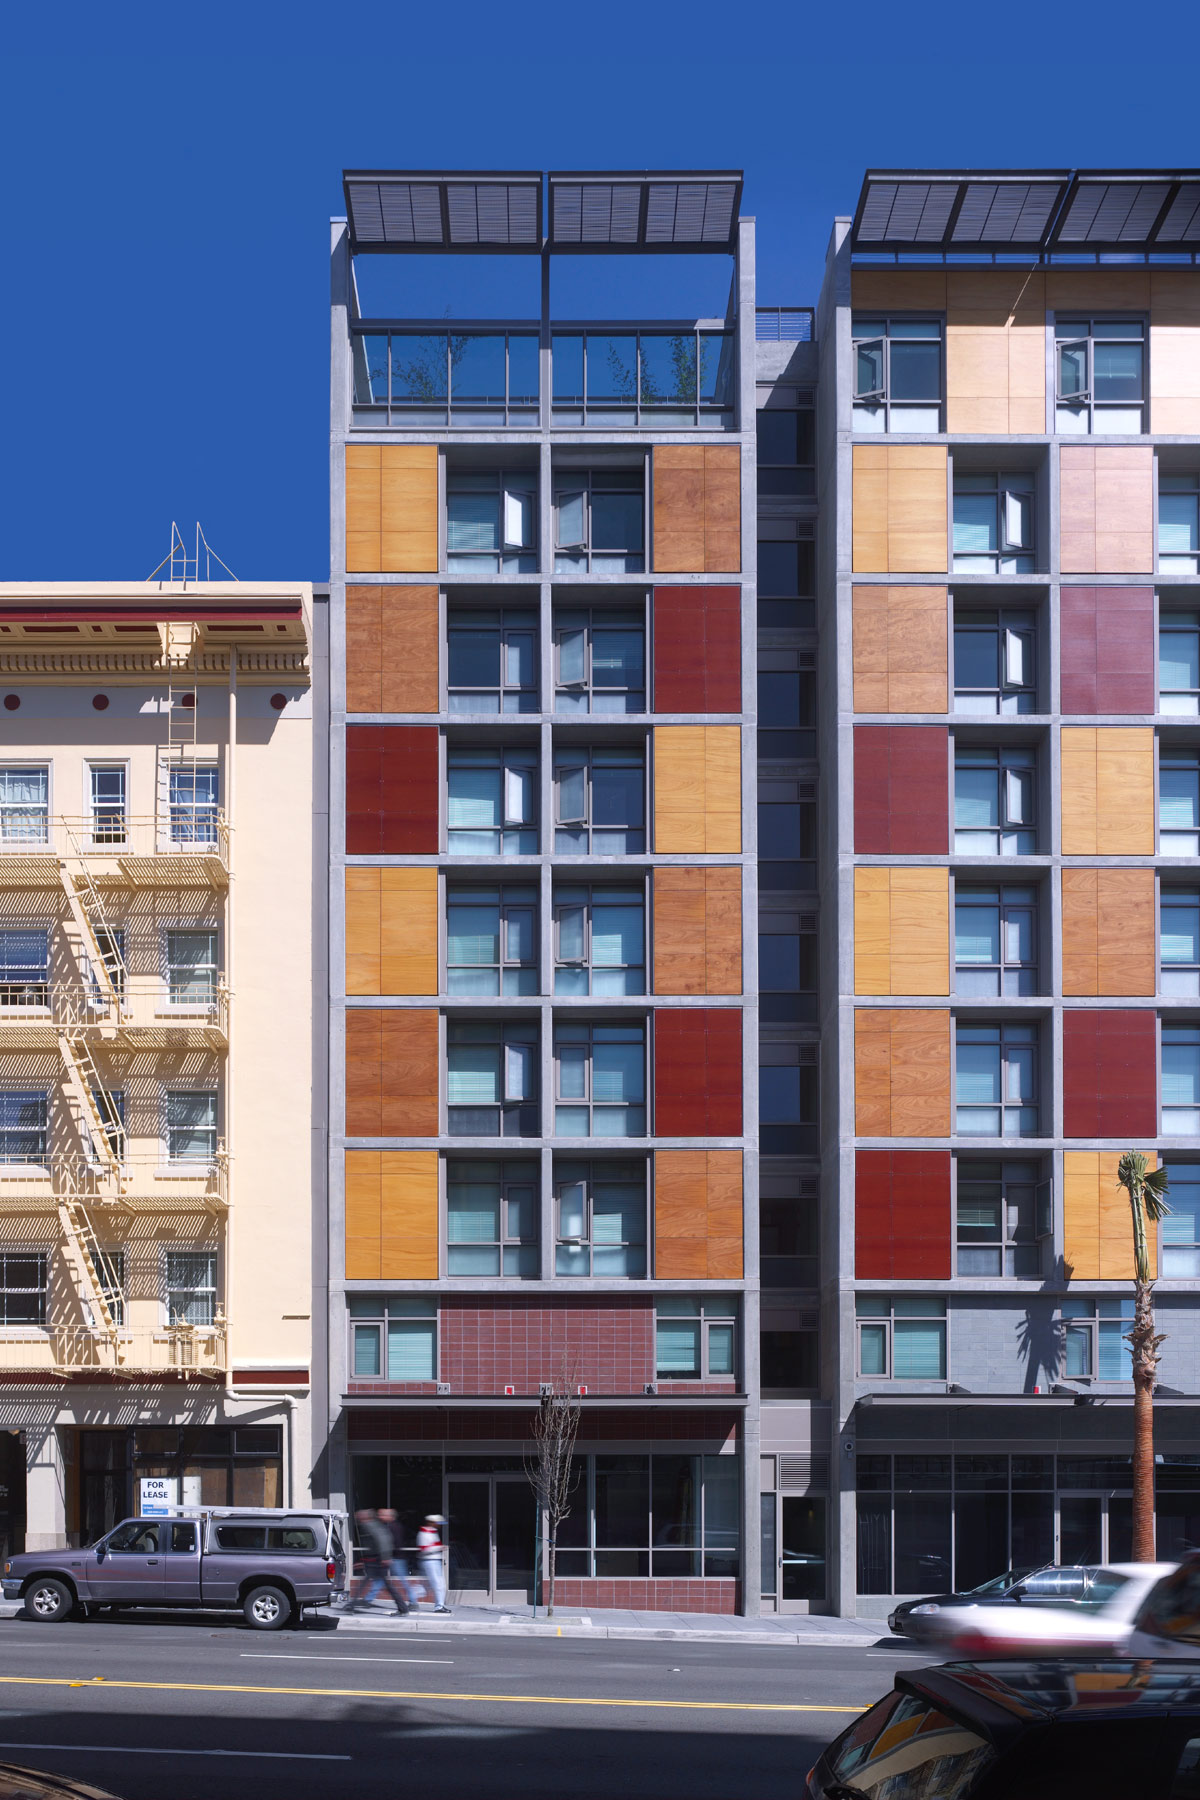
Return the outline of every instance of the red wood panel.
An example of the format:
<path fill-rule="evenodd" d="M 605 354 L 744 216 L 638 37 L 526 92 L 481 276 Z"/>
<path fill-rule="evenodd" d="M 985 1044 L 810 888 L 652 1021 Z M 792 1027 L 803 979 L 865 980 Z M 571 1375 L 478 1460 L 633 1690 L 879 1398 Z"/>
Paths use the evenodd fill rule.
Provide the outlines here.
<path fill-rule="evenodd" d="M 655 587 L 653 607 L 654 677 L 654 711 L 670 713 L 739 713 L 741 709 L 741 635 L 740 588 L 728 585 L 707 587 Z"/>
<path fill-rule="evenodd" d="M 1149 587 L 1062 587 L 1060 597 L 1061 709 L 1064 714 L 1141 714 L 1155 711 L 1154 624 L 1154 592 Z"/>
<path fill-rule="evenodd" d="M 665 1137 L 738 1137 L 742 1131 L 742 1014 L 738 1008 L 687 1009 L 669 1008 L 655 1011 L 654 1058 L 655 1134 Z"/>
<path fill-rule="evenodd" d="M 951 1275 L 951 1187 L 950 1152 L 934 1151 L 861 1151 L 856 1152 L 855 1193 L 855 1274 L 858 1279 L 949 1279 Z"/>
<path fill-rule="evenodd" d="M 855 850 L 860 854 L 946 854 L 949 828 L 948 732 L 941 726 L 863 726 L 854 727 Z"/>
<path fill-rule="evenodd" d="M 438 847 L 438 729 L 432 726 L 348 726 L 346 736 L 346 853 L 405 855 L 436 854 Z"/>
<path fill-rule="evenodd" d="M 1148 1010 L 1068 1009 L 1064 1014 L 1063 1074 L 1064 1098 L 1064 1132 L 1067 1137 L 1151 1139 L 1157 1137 L 1157 1052 L 1155 1015 Z"/>

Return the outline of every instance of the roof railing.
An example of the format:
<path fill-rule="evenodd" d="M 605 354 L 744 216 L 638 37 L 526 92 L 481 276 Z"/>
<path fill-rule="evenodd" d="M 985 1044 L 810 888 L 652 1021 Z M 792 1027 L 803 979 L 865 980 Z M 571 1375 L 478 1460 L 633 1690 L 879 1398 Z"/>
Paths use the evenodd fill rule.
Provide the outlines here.
<path fill-rule="evenodd" d="M 756 306 L 755 332 L 756 342 L 812 342 L 815 335 L 815 313 L 813 307 L 768 307 Z"/>

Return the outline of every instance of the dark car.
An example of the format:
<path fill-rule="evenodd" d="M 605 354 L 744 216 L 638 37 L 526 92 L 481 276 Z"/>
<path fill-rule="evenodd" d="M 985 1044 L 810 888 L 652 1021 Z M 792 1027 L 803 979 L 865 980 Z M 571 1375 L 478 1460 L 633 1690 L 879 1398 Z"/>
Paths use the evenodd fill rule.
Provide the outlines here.
<path fill-rule="evenodd" d="M 947 1609 L 1010 1604 L 1088 1608 L 1089 1593 L 1099 1571 L 1098 1566 L 1078 1565 L 1059 1567 L 1048 1565 L 1033 1569 L 1012 1569 L 973 1589 L 956 1593 L 932 1595 L 898 1604 L 888 1618 L 889 1629 L 894 1633 L 919 1640 L 936 1636 L 931 1622 Z"/>
<path fill-rule="evenodd" d="M 1118 1800 L 1196 1800 L 1200 1793 L 1200 1661 L 1065 1658 L 1051 1661 L 955 1663 L 896 1675 L 894 1688 L 833 1741 L 810 1771 L 805 1791 L 808 1800 Z"/>

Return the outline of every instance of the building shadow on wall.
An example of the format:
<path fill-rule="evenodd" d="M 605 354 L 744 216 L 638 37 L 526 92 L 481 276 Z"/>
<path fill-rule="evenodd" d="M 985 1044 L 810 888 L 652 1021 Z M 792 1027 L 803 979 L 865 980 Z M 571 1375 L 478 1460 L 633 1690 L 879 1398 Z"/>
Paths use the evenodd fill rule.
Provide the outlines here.
<path fill-rule="evenodd" d="M 1060 1255 L 1055 1261 L 1052 1273 L 1043 1280 L 1041 1293 L 1046 1299 L 1030 1304 L 1018 1326 L 1018 1353 L 1025 1366 L 1023 1393 L 1047 1392 L 1060 1378 L 1065 1359 L 1065 1326 L 1061 1318 L 1055 1316 L 1054 1301 L 1059 1298 L 1073 1272 L 1072 1266 Z"/>

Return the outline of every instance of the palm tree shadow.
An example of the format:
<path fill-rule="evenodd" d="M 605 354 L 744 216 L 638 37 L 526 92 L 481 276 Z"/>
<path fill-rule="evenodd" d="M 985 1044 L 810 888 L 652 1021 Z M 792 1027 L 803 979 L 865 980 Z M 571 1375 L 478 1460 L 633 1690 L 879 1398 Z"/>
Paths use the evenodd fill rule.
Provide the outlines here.
<path fill-rule="evenodd" d="M 1029 1305 L 1018 1327 L 1018 1353 L 1025 1365 L 1023 1393 L 1031 1394 L 1040 1388 L 1044 1393 L 1060 1378 L 1065 1359 L 1065 1326 L 1052 1307 Z M 1053 1271 L 1043 1279 L 1041 1293 L 1058 1298 L 1073 1273 L 1073 1266 L 1060 1256 L 1055 1259 Z"/>

